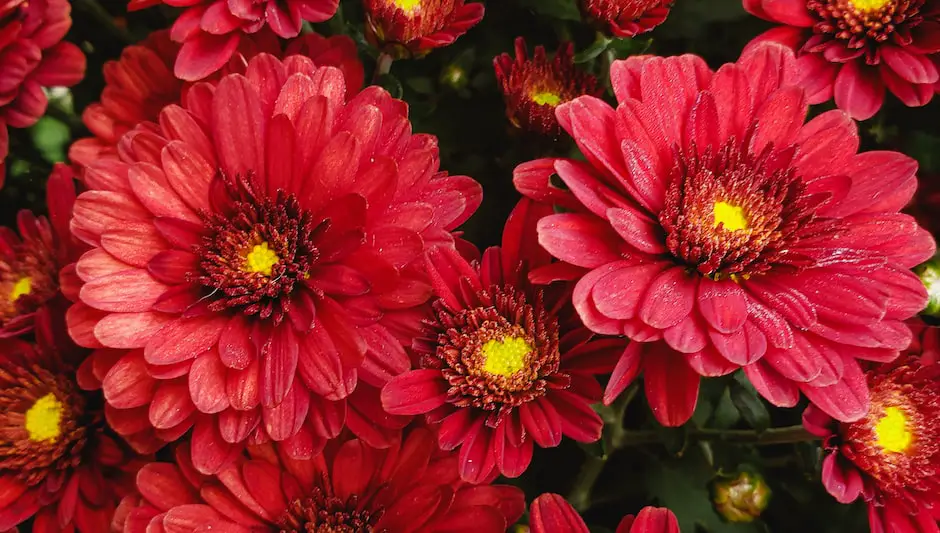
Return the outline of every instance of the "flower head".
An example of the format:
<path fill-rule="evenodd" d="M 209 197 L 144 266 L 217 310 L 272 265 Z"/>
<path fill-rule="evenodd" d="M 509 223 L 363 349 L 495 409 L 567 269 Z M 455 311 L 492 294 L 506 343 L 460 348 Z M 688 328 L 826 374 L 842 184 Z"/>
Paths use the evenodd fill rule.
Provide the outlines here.
<path fill-rule="evenodd" d="M 508 118 L 513 125 L 524 130 L 555 138 L 561 134 L 561 129 L 555 116 L 555 107 L 584 94 L 599 96 L 603 90 L 598 88 L 596 78 L 576 67 L 573 60 L 573 44 L 569 42 L 561 44 L 552 62 L 547 59 L 544 47 L 536 46 L 533 58 L 528 58 L 524 39 L 520 37 L 515 40 L 515 60 L 506 53 L 494 58 L 494 67 L 506 104 Z"/>
<path fill-rule="evenodd" d="M 752 522 L 758 518 L 767 507 L 770 501 L 772 493 L 764 478 L 758 473 L 745 471 L 732 476 L 723 476 L 714 480 L 711 487 L 712 491 L 712 500 L 716 511 L 728 522 L 744 523 Z"/>
<path fill-rule="evenodd" d="M 413 429 L 388 449 L 376 449 L 361 441 L 342 438 L 332 441 L 320 457 L 298 461 L 279 455 L 271 446 L 255 446 L 214 477 L 195 474 L 184 445 L 177 449 L 175 463 L 152 463 L 142 468 L 137 479 L 139 493 L 125 498 L 116 516 L 115 523 L 125 533 L 142 533 L 156 529 L 186 532 L 212 530 L 266 532 L 371 532 L 404 533 L 427 531 L 502 533 L 524 512 L 524 496 L 518 488 L 507 486 L 470 486 L 458 479 L 454 454 L 437 451 L 433 436 L 426 429 Z"/>
<path fill-rule="evenodd" d="M 378 431 L 400 429 L 405 423 L 380 411 L 377 387 L 411 365 L 401 343 L 419 329 L 419 310 L 432 295 L 422 266 L 426 246 L 454 246 L 451 231 L 477 208 L 482 191 L 471 178 L 439 172 L 436 139 L 412 134 L 405 104 L 374 86 L 346 100 L 344 76 L 336 67 L 317 67 L 307 58 L 293 55 L 282 61 L 263 53 L 248 61 L 246 75 L 228 74 L 216 85 L 196 84 L 187 92 L 183 106 L 170 105 L 161 112 L 158 124 L 143 123 L 120 139 L 120 161 L 104 160 L 86 168 L 87 191 L 77 198 L 72 232 L 93 247 L 74 266 L 82 284 L 69 314 L 70 332 L 80 345 L 122 350 L 120 357 L 101 360 L 103 392 L 113 410 L 127 412 L 111 423 L 120 434 L 136 433 L 146 418 L 166 442 L 176 440 L 192 428 L 194 463 L 204 473 L 219 471 L 246 444 L 274 441 L 292 457 L 310 457 L 347 425 L 365 439 L 389 438 Z"/>
<path fill-rule="evenodd" d="M 673 0 L 579 0 L 579 6 L 585 17 L 596 24 L 602 29 L 617 37 L 628 38 L 647 32 L 664 22 L 669 14 Z"/>
<path fill-rule="evenodd" d="M 911 340 L 903 321 L 924 308 L 927 294 L 911 268 L 933 255 L 934 240 L 907 215 L 897 213 L 914 193 L 916 162 L 898 152 L 857 153 L 858 137 L 852 120 L 840 111 L 825 113 L 804 124 L 807 108 L 805 92 L 793 84 L 795 60 L 788 48 L 766 43 L 714 73 L 697 56 L 632 58 L 612 65 L 612 80 L 619 104 L 616 111 L 598 99 L 583 96 L 557 109 L 562 127 L 573 137 L 588 161 L 540 160 L 516 168 L 516 188 L 535 199 L 555 202 L 569 212 L 544 217 L 538 226 L 539 242 L 552 254 L 582 273 L 573 293 L 574 304 L 585 324 L 595 332 L 633 338 L 608 385 L 605 401 L 612 401 L 642 369 L 647 395 L 658 419 L 666 425 L 682 424 L 692 415 L 700 376 L 724 375 L 742 367 L 758 391 L 775 405 L 794 406 L 801 392 L 832 416 L 851 422 L 868 411 L 868 392 L 858 359 L 891 361 Z M 569 187 L 565 191 L 550 185 L 554 173 Z"/>
<path fill-rule="evenodd" d="M 504 231 L 503 246 L 487 249 L 480 263 L 474 266 L 450 248 L 430 251 L 428 267 L 437 299 L 424 338 L 417 338 L 413 346 L 421 367 L 393 378 L 382 391 L 382 401 L 387 412 L 402 415 L 426 414 L 427 420 L 435 425 L 442 450 L 461 446 L 460 469 L 463 479 L 476 483 L 490 479 L 498 472 L 511 478 L 520 475 L 529 465 L 535 443 L 542 447 L 556 447 L 564 434 L 582 442 L 592 442 L 600 438 L 602 422 L 589 405 L 599 400 L 600 388 L 592 373 L 608 372 L 626 344 L 620 340 L 590 341 L 591 336 L 578 321 L 568 301 L 569 293 L 560 285 L 541 290 L 528 283 L 529 269 L 549 264 L 551 258 L 535 245 L 534 222 L 552 210 L 525 200 L 513 212 Z"/>
<path fill-rule="evenodd" d="M 372 44 L 394 57 L 419 57 L 428 54 L 432 49 L 449 45 L 475 25 L 482 19 L 484 12 L 483 4 L 479 2 L 465 3 L 465 0 L 364 0 L 367 18 L 366 25 L 366 36 Z"/>
<path fill-rule="evenodd" d="M 932 0 L 743 0 L 745 8 L 754 15 L 783 25 L 761 35 L 753 42 L 776 41 L 791 48 L 797 53 L 800 84 L 806 88 L 809 103 L 816 104 L 835 98 L 836 105 L 855 119 L 864 120 L 874 115 L 882 106 L 886 87 L 907 106 L 921 106 L 929 102 L 940 79 L 936 65 L 930 56 L 940 50 L 940 2 Z"/>
<path fill-rule="evenodd" d="M 589 533 L 589 529 L 573 507 L 561 496 L 556 494 L 546 493 L 535 499 L 530 506 L 530 527 L 532 533 Z M 678 521 L 670 510 L 663 508 L 644 507 L 637 516 L 629 515 L 625 516 L 616 529 L 617 533 L 679 533 Z"/>
<path fill-rule="evenodd" d="M 940 388 L 940 367 L 936 360 L 937 329 L 917 327 L 919 340 L 905 356 L 893 363 L 880 365 L 868 371 L 866 376 L 871 392 L 871 404 L 868 413 L 858 421 L 841 424 L 812 405 L 803 413 L 804 424 L 809 431 L 823 438 L 827 454 L 823 464 L 823 482 L 830 493 L 840 502 L 849 503 L 861 496 L 868 504 L 872 531 L 893 531 L 930 532 L 937 530 L 937 519 L 932 513 L 940 503 L 940 480 L 937 476 L 940 466 L 940 402 L 936 393 Z"/>

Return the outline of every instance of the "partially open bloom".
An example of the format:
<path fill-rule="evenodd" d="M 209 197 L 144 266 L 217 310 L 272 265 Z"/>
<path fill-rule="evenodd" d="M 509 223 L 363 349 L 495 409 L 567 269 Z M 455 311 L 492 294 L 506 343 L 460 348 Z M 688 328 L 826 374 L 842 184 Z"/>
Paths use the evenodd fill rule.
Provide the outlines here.
<path fill-rule="evenodd" d="M 67 165 L 57 164 L 47 182 L 47 204 L 49 212 L 49 219 L 43 216 L 38 217 L 28 210 L 19 211 L 17 218 L 17 232 L 5 227 L 0 227 L 0 339 L 28 333 L 33 327 L 35 314 L 46 306 L 62 302 L 59 290 L 59 272 L 61 268 L 75 260 L 80 250 L 73 241 L 69 229 L 69 220 L 75 197 L 73 174 Z"/>
<path fill-rule="evenodd" d="M 223 67 L 237 50 L 244 34 L 252 34 L 268 28 L 281 38 L 292 38 L 298 36 L 303 22 L 322 22 L 332 17 L 337 9 L 339 0 L 255 0 L 249 1 L 215 0 L 130 0 L 128 6 L 129 10 L 141 9 L 162 3 L 186 8 L 171 28 L 170 37 L 182 45 L 175 62 L 174 73 L 180 79 L 191 81 L 203 79 Z"/>
<path fill-rule="evenodd" d="M 102 411 L 103 400 L 100 393 L 82 391 L 76 378 L 76 369 L 87 351 L 79 349 L 68 341 L 61 318 L 44 311 L 37 316 L 36 344 L 16 339 L 0 339 L 0 530 L 7 531 L 33 517 L 32 532 L 39 533 L 56 533 L 63 532 L 98 533 L 108 531 L 112 516 L 121 498 L 131 490 L 140 461 L 130 449 L 106 428 Z"/>
<path fill-rule="evenodd" d="M 511 486 L 470 486 L 458 479 L 455 454 L 437 451 L 433 436 L 425 429 L 414 429 L 400 442 L 385 450 L 374 449 L 359 440 L 337 439 L 317 459 L 293 460 L 280 456 L 271 446 L 255 446 L 216 476 L 202 476 L 194 471 L 184 444 L 177 450 L 175 463 L 152 463 L 143 467 L 137 479 L 138 494 L 126 497 L 115 517 L 115 530 L 125 533 L 168 531 L 183 533 L 214 531 L 255 533 L 360 532 L 408 533 L 427 532 L 503 533 L 525 510 L 523 491 Z"/>
<path fill-rule="evenodd" d="M 823 438 L 826 452 L 822 472 L 824 486 L 839 501 L 847 504 L 861 497 L 868 503 L 870 527 L 873 533 L 899 532 L 922 533 L 936 533 L 940 517 L 940 401 L 940 366 L 936 361 L 937 329 L 918 326 L 918 340 L 905 356 L 893 363 L 878 366 L 868 371 L 867 381 L 871 391 L 871 406 L 866 416 L 852 423 L 840 423 L 812 405 L 803 414 L 804 425 L 809 431 Z"/>
<path fill-rule="evenodd" d="M 103 160 L 86 168 L 87 191 L 78 196 L 70 229 L 92 247 L 74 266 L 82 285 L 68 314 L 70 332 L 81 346 L 124 350 L 122 357 L 101 360 L 110 367 L 101 384 L 110 407 L 126 413 L 109 421 L 120 434 L 136 433 L 147 419 L 165 441 L 177 440 L 192 427 L 193 462 L 204 473 L 219 471 L 248 442 L 274 441 L 291 457 L 310 457 L 347 425 L 358 433 L 391 423 L 378 404 L 378 386 L 411 366 L 402 344 L 419 328 L 419 310 L 432 295 L 422 264 L 426 247 L 454 245 L 451 231 L 477 209 L 481 188 L 471 178 L 439 172 L 436 138 L 412 134 L 405 104 L 374 86 L 346 100 L 344 76 L 336 67 L 315 67 L 311 59 L 293 55 L 282 61 L 263 53 L 248 61 L 245 75 L 229 74 L 215 85 L 197 84 L 189 89 L 182 104 L 164 107 L 157 123 L 143 123 L 120 139 L 120 160 Z M 355 403 L 357 389 L 363 389 L 372 406 Z"/>
<path fill-rule="evenodd" d="M 764 478 L 759 473 L 743 471 L 733 475 L 721 475 L 711 482 L 712 502 L 716 512 L 729 522 L 738 523 L 748 523 L 758 519 L 770 503 L 772 492 Z"/>
<path fill-rule="evenodd" d="M 463 0 L 364 0 L 367 18 L 366 23 L 366 36 L 372 44 L 396 58 L 413 57 L 420 57 L 429 53 L 432 49 L 449 45 L 478 23 L 483 18 L 484 6 L 479 2 L 467 3 Z"/>
<path fill-rule="evenodd" d="M 797 54 L 797 68 L 800 84 L 806 88 L 809 104 L 816 104 L 835 98 L 836 105 L 855 119 L 864 120 L 874 115 L 882 106 L 886 88 L 908 106 L 920 106 L 930 102 L 940 75 L 932 56 L 940 50 L 940 0 L 743 0 L 745 8 L 754 15 L 784 25 L 772 29 L 758 37 L 754 42 L 775 41 L 792 48 Z"/>
<path fill-rule="evenodd" d="M 528 58 L 525 41 L 521 36 L 515 40 L 515 60 L 508 54 L 503 54 L 493 59 L 497 80 L 503 93 L 509 121 L 518 128 L 554 138 L 560 136 L 562 131 L 555 116 L 555 107 L 583 95 L 601 96 L 604 88 L 598 88 L 596 77 L 576 67 L 573 60 L 573 46 L 571 42 L 562 43 L 552 61 L 548 60 L 543 46 L 536 46 L 532 59 Z"/>
<path fill-rule="evenodd" d="M 569 212 L 548 216 L 539 223 L 539 241 L 550 253 L 583 273 L 573 292 L 574 305 L 587 326 L 599 334 L 627 335 L 633 340 L 609 382 L 604 401 L 612 401 L 642 369 L 647 396 L 658 419 L 667 426 L 685 423 L 694 410 L 700 376 L 724 375 L 742 367 L 759 392 L 777 406 L 794 406 L 801 392 L 837 420 L 856 421 L 868 412 L 868 390 L 858 360 L 891 361 L 910 343 L 910 332 L 903 321 L 923 309 L 928 295 L 911 268 L 933 255 L 935 242 L 910 216 L 897 213 L 914 194 L 916 161 L 895 151 L 857 153 L 859 141 L 854 122 L 842 111 L 827 112 L 804 124 L 808 104 L 803 90 L 793 84 L 796 63 L 789 49 L 767 42 L 713 73 L 698 56 L 632 58 L 612 65 L 611 77 L 619 105 L 616 111 L 596 98 L 582 97 L 558 108 L 559 120 L 586 157 L 586 162 L 562 159 L 533 161 L 516 168 L 516 188 L 535 199 L 555 202 Z M 556 173 L 569 189 L 554 188 L 549 180 Z"/>
<path fill-rule="evenodd" d="M 546 493 L 535 499 L 530 506 L 530 527 L 532 533 L 589 533 L 589 529 L 577 512 L 561 495 Z M 644 507 L 637 516 L 629 515 L 625 516 L 617 527 L 615 533 L 679 533 L 678 521 L 671 511 L 664 508 Z"/>
<path fill-rule="evenodd" d="M 602 29 L 617 37 L 628 38 L 647 32 L 664 22 L 669 14 L 673 0 L 579 0 L 579 5 L 584 17 Z"/>
<path fill-rule="evenodd" d="M 32 125 L 45 113 L 47 99 L 42 87 L 72 86 L 82 79 L 85 69 L 85 57 L 76 45 L 62 40 L 71 25 L 70 12 L 71 8 L 69 0 L 6 0 L 0 4 L 0 187 L 5 177 L 4 160 L 9 152 L 7 127 L 24 128 Z"/>
<path fill-rule="evenodd" d="M 550 264 L 551 257 L 537 246 L 534 225 L 539 218 L 551 212 L 551 206 L 522 201 L 510 217 L 503 234 L 503 246 L 486 250 L 480 263 L 472 265 L 452 249 L 436 249 L 429 252 L 428 269 L 435 291 L 434 318 L 428 322 L 425 337 L 416 339 L 413 346 L 421 367 L 393 378 L 382 391 L 383 407 L 392 414 L 407 415 L 424 414 L 436 429 L 441 449 L 449 450 L 460 447 L 460 473 L 464 480 L 477 483 L 492 479 L 497 472 L 512 478 L 521 475 L 531 462 L 534 443 L 542 447 L 556 447 L 564 434 L 580 442 L 592 442 L 601 437 L 602 421 L 589 405 L 598 401 L 602 390 L 592 374 L 609 372 L 626 343 L 618 339 L 591 341 L 592 335 L 580 324 L 570 304 L 570 288 L 561 284 L 541 290 L 527 281 L 530 269 Z"/>

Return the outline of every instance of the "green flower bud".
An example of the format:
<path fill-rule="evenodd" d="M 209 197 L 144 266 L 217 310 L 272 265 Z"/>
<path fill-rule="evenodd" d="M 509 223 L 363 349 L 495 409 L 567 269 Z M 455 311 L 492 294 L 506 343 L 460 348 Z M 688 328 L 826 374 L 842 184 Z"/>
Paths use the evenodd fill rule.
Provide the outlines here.
<path fill-rule="evenodd" d="M 468 85 L 469 77 L 466 69 L 459 65 L 454 63 L 445 67 L 440 76 L 440 82 L 445 85 L 449 86 L 456 90 L 464 89 Z"/>
<path fill-rule="evenodd" d="M 934 317 L 940 318 L 940 255 L 935 257 L 918 267 L 916 271 L 927 289 L 928 295 L 928 303 L 922 314 Z"/>
<path fill-rule="evenodd" d="M 768 505 L 771 497 L 771 490 L 761 475 L 753 472 L 742 472 L 734 476 L 723 476 L 714 480 L 712 484 L 712 498 L 715 509 L 726 521 L 737 523 L 744 523 L 751 522 L 758 518 Z"/>

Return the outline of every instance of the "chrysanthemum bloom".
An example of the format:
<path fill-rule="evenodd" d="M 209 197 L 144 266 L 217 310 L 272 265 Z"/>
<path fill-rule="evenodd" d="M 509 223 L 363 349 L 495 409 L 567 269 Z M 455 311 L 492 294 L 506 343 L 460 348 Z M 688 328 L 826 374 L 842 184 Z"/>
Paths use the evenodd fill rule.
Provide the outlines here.
<path fill-rule="evenodd" d="M 128 9 L 134 11 L 162 3 L 186 8 L 172 26 L 170 34 L 171 38 L 182 45 L 174 66 L 174 73 L 178 78 L 189 81 L 201 80 L 224 66 L 234 54 L 239 45 L 243 34 L 253 34 L 267 27 L 280 37 L 287 39 L 299 35 L 303 21 L 320 22 L 330 19 L 335 13 L 340 0 L 129 0 Z"/>
<path fill-rule="evenodd" d="M 69 147 L 69 159 L 85 167 L 102 157 L 117 158 L 117 142 L 121 136 L 143 122 L 156 122 L 162 109 L 170 104 L 179 104 L 189 84 L 181 81 L 173 75 L 173 65 L 180 48 L 179 44 L 172 41 L 168 31 L 159 31 L 152 34 L 142 43 L 125 48 L 120 59 L 106 63 L 104 69 L 106 85 L 99 102 L 90 104 L 83 113 L 83 121 L 94 136 L 78 140 Z M 222 74 L 244 73 L 247 60 L 262 52 L 284 57 L 297 54 L 311 58 L 317 66 L 334 66 L 342 69 L 349 91 L 357 91 L 363 85 L 363 67 L 358 58 L 354 41 L 346 36 L 323 37 L 313 32 L 291 40 L 283 51 L 278 38 L 268 29 L 242 36 L 239 46 L 227 64 L 207 79 L 216 83 Z"/>
<path fill-rule="evenodd" d="M 588 161 L 542 160 L 520 165 L 514 178 L 520 191 L 539 200 L 556 202 L 571 212 L 548 216 L 539 224 L 539 241 L 554 256 L 584 272 L 573 293 L 574 304 L 587 326 L 600 334 L 626 335 L 633 339 L 608 386 L 604 400 L 611 401 L 643 369 L 646 392 L 657 418 L 666 425 L 681 425 L 692 415 L 700 376 L 724 375 L 742 366 L 757 390 L 776 406 L 795 406 L 800 390 L 833 417 L 851 422 L 868 412 L 868 391 L 857 359 L 891 361 L 910 343 L 910 332 L 903 322 L 926 305 L 926 289 L 909 269 L 932 256 L 934 240 L 908 216 L 896 212 L 913 196 L 917 164 L 903 154 L 885 151 L 859 154 L 855 123 L 842 111 L 827 112 L 804 124 L 808 105 L 803 90 L 793 84 L 796 63 L 790 50 L 770 42 L 747 51 L 739 61 L 712 73 L 698 56 L 632 58 L 612 65 L 611 77 L 619 105 L 616 110 L 596 98 L 582 97 L 558 107 L 559 120 Z M 553 172 L 569 187 L 565 191 L 550 185 Z"/>
<path fill-rule="evenodd" d="M 523 514 L 525 503 L 522 491 L 510 486 L 470 486 L 458 479 L 455 455 L 438 451 L 431 432 L 417 428 L 389 449 L 378 450 L 358 440 L 333 440 L 323 455 L 305 461 L 281 458 L 271 446 L 253 447 L 214 477 L 196 474 L 185 449 L 178 450 L 175 463 L 152 463 L 142 468 L 137 479 L 139 494 L 126 497 L 115 516 L 116 530 L 125 533 L 168 531 L 183 533 L 209 531 L 271 533 L 339 532 L 432 533 L 437 532 L 502 533 Z"/>
<path fill-rule="evenodd" d="M 602 29 L 617 37 L 628 38 L 647 32 L 664 22 L 669 14 L 673 0 L 579 0 L 579 5 L 584 17 L 591 21 Z"/>
<path fill-rule="evenodd" d="M 754 42 L 773 41 L 781 43 L 796 51 L 798 59 L 797 68 L 800 84 L 806 88 L 809 104 L 816 104 L 835 98 L 836 105 L 855 119 L 863 120 L 871 117 L 881 108 L 886 87 L 907 106 L 921 106 L 930 101 L 939 78 L 938 70 L 930 55 L 940 51 L 940 0 L 743 0 L 744 6 L 753 15 L 784 25 L 770 30 L 757 38 Z"/>
<path fill-rule="evenodd" d="M 940 366 L 937 362 L 911 352 L 894 363 L 881 365 L 867 372 L 867 380 L 871 390 L 871 406 L 866 416 L 854 423 L 840 423 L 812 405 L 805 411 L 803 417 L 805 428 L 823 438 L 826 452 L 822 470 L 823 482 L 829 492 L 840 502 L 849 503 L 861 497 L 868 503 L 870 528 L 873 533 L 907 532 L 914 533 L 935 533 L 940 530 L 937 523 L 940 518 L 940 427 Z M 926 340 L 936 345 L 936 329 L 930 327 L 919 335 L 934 338 Z"/>
<path fill-rule="evenodd" d="M 55 320 L 48 311 L 37 314 L 36 345 L 17 339 L 0 339 L 0 530 L 7 531 L 34 516 L 31 532 L 54 533 L 66 532 L 97 533 L 108 531 L 112 516 L 121 498 L 133 489 L 134 477 L 142 462 L 106 428 L 102 413 L 103 400 L 100 393 L 89 393 L 82 390 L 76 380 L 76 366 L 87 351 L 79 349 L 68 341 L 61 317 Z"/>
<path fill-rule="evenodd" d="M 553 210 L 524 199 L 514 210 L 503 231 L 503 246 L 486 250 L 480 263 L 472 265 L 451 248 L 430 251 L 427 267 L 435 290 L 434 318 L 427 323 L 425 338 L 417 338 L 413 345 L 421 368 L 394 377 L 381 392 L 385 411 L 400 415 L 424 414 L 436 429 L 442 450 L 460 448 L 460 474 L 466 481 L 477 483 L 491 479 L 497 472 L 512 478 L 521 475 L 531 462 L 534 443 L 542 447 L 556 447 L 564 434 L 580 442 L 592 442 L 601 437 L 602 421 L 589 405 L 600 400 L 601 388 L 592 374 L 609 372 L 626 343 L 618 338 L 591 342 L 592 334 L 582 326 L 570 304 L 570 292 L 563 285 L 540 290 L 528 282 L 529 269 L 548 265 L 552 258 L 537 246 L 535 222 Z"/>
<path fill-rule="evenodd" d="M 103 377 L 104 395 L 113 409 L 126 411 L 120 422 L 109 419 L 119 434 L 135 433 L 147 419 L 165 441 L 177 440 L 192 427 L 193 461 L 202 472 L 216 472 L 248 442 L 276 441 L 291 457 L 309 457 L 347 424 L 358 433 L 400 423 L 383 417 L 376 388 L 411 365 L 401 343 L 412 336 L 431 291 L 422 267 L 425 247 L 454 245 L 450 231 L 470 216 L 480 202 L 481 187 L 470 178 L 438 172 L 438 150 L 434 136 L 412 135 L 406 105 L 375 86 L 346 101 L 344 78 L 338 68 L 316 67 L 310 59 L 292 55 L 283 62 L 263 53 L 249 61 L 245 75 L 227 75 L 216 85 L 196 84 L 187 92 L 183 106 L 170 105 L 161 112 L 158 124 L 144 123 L 120 139 L 120 161 L 102 161 L 87 168 L 85 181 L 90 190 L 77 198 L 72 233 L 94 247 L 77 262 L 74 273 L 84 282 L 69 313 L 70 334 L 83 346 L 126 350 Z M 366 386 L 364 404 L 346 401 L 357 385 Z"/>
<path fill-rule="evenodd" d="M 71 86 L 81 80 L 85 70 L 85 58 L 78 47 L 62 40 L 71 25 L 70 12 L 71 6 L 69 0 L 6 0 L 0 4 L 0 187 L 5 177 L 4 161 L 8 152 L 8 138 L 7 127 L 24 128 L 33 125 L 46 111 L 47 99 L 42 87 Z"/>
<path fill-rule="evenodd" d="M 484 5 L 479 2 L 465 3 L 465 0 L 364 0 L 367 18 L 365 30 L 367 39 L 376 47 L 396 58 L 413 57 L 420 57 L 429 53 L 432 49 L 449 45 L 478 23 L 484 15 Z"/>
<path fill-rule="evenodd" d="M 19 211 L 17 218 L 18 233 L 9 228 L 0 227 L 0 338 L 12 337 L 27 333 L 32 329 L 36 312 L 55 301 L 62 303 L 59 293 L 59 272 L 61 268 L 75 260 L 80 250 L 73 241 L 69 229 L 69 220 L 75 197 L 72 170 L 68 167 L 58 163 L 47 181 L 47 202 L 49 219 L 43 216 L 38 217 L 28 210 Z"/>
<path fill-rule="evenodd" d="M 604 89 L 598 88 L 596 77 L 576 67 L 573 60 L 573 44 L 569 42 L 561 44 L 553 60 L 549 61 L 543 46 L 536 46 L 532 60 L 528 58 L 525 40 L 519 36 L 515 41 L 515 60 L 507 53 L 494 58 L 496 77 L 504 96 L 509 120 L 515 127 L 554 138 L 560 136 L 562 131 L 555 116 L 555 107 L 582 95 L 600 96 Z"/>
<path fill-rule="evenodd" d="M 561 496 L 556 494 L 546 493 L 535 499 L 530 506 L 530 528 L 532 533 L 589 533 L 589 529 L 575 509 Z M 678 521 L 670 510 L 662 508 L 644 507 L 637 516 L 629 515 L 625 516 L 618 526 L 615 533 L 679 533 Z"/>

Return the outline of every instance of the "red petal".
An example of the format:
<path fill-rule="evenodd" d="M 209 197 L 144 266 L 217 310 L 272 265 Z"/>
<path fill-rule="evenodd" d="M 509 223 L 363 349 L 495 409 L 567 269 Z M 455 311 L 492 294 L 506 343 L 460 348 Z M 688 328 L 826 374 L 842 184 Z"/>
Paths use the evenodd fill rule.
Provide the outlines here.
<path fill-rule="evenodd" d="M 655 417 L 663 425 L 669 427 L 679 427 L 690 419 L 697 403 L 700 378 L 689 366 L 682 355 L 670 349 L 663 344 L 659 343 L 644 355 L 643 371 L 646 396 Z"/>
<path fill-rule="evenodd" d="M 575 509 L 560 495 L 547 493 L 540 496 L 534 500 L 530 508 L 530 526 L 532 533 L 589 533 L 588 528 Z"/>
<path fill-rule="evenodd" d="M 394 378 L 383 388 L 381 396 L 383 406 L 389 413 L 399 415 L 415 415 L 427 413 L 445 404 L 447 398 L 448 384 L 439 370 L 424 369 L 407 372 Z"/>

